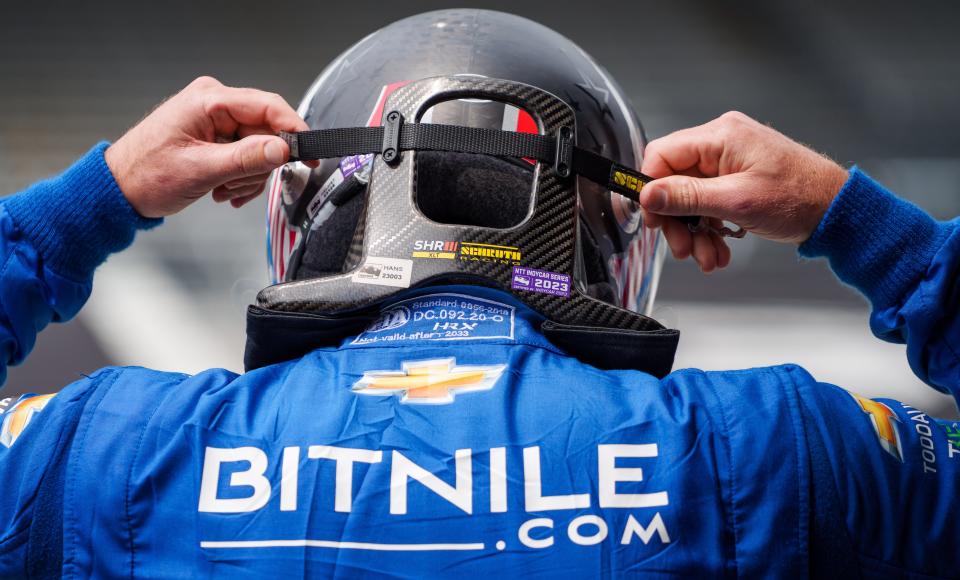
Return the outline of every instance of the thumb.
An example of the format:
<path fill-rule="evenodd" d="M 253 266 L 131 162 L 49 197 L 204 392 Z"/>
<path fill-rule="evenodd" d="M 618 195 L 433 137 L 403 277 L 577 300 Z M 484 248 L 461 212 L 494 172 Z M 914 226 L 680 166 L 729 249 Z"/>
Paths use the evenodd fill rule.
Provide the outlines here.
<path fill-rule="evenodd" d="M 289 146 L 279 137 L 268 135 L 251 135 L 232 143 L 204 145 L 198 161 L 207 172 L 205 180 L 218 185 L 240 178 L 266 173 L 286 163 L 289 157 Z"/>
<path fill-rule="evenodd" d="M 659 214 L 677 216 L 706 216 L 735 221 L 741 209 L 742 186 L 736 174 L 709 178 L 701 178 L 678 175 L 669 176 L 652 181 L 643 188 L 640 194 L 640 204 L 646 211 Z"/>

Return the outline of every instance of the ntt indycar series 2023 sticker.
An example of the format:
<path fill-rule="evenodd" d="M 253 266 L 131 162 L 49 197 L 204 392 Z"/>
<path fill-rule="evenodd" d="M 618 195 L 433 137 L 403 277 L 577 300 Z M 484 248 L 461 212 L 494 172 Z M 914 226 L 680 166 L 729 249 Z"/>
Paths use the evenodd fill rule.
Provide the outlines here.
<path fill-rule="evenodd" d="M 352 344 L 363 345 L 388 342 L 432 340 L 514 339 L 515 307 L 493 301 L 459 294 L 445 293 L 408 299 L 394 304 L 384 310 L 376 321 L 352 341 Z"/>
<path fill-rule="evenodd" d="M 571 292 L 571 280 L 570 275 L 518 266 L 514 266 L 511 287 L 515 290 L 522 290 L 568 298 Z"/>

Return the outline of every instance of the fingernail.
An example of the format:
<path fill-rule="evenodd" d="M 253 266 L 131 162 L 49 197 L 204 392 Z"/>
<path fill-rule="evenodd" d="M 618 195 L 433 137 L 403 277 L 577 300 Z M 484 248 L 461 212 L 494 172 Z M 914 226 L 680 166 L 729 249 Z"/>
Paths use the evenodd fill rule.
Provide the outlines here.
<path fill-rule="evenodd" d="M 649 191 L 646 201 L 645 208 L 651 211 L 657 211 L 666 207 L 667 199 L 665 190 L 659 187 L 655 187 Z"/>
<path fill-rule="evenodd" d="M 277 166 L 285 162 L 285 160 L 282 146 L 276 140 L 270 140 L 264 147 L 264 155 L 267 162 L 272 165 Z"/>

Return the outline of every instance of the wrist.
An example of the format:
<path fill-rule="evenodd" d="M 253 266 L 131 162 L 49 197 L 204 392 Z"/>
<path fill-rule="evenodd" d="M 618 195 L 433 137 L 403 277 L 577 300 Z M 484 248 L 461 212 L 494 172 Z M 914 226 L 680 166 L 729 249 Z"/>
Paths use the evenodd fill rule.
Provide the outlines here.
<path fill-rule="evenodd" d="M 128 156 L 126 152 L 124 137 L 121 137 L 118 141 L 108 146 L 104 153 L 104 160 L 112 175 L 121 193 L 131 207 L 142 217 L 160 217 L 158 216 L 147 216 L 141 211 L 135 193 L 135 189 L 129 178 L 130 173 L 129 169 Z"/>
<path fill-rule="evenodd" d="M 833 203 L 850 178 L 850 173 L 838 164 L 826 158 L 822 158 L 823 164 L 811 171 L 814 175 L 811 198 L 813 202 L 807 213 L 808 217 L 803 236 L 798 245 L 805 243 L 816 231 Z"/>
<path fill-rule="evenodd" d="M 109 254 L 123 249 L 131 243 L 137 230 L 148 229 L 160 224 L 162 220 L 145 218 L 137 214 L 120 190 L 111 169 L 105 161 L 106 143 L 100 143 L 59 176 L 36 184 L 27 190 L 3 200 L 3 205 L 23 234 L 39 252 L 46 264 L 59 274 L 78 281 L 88 278 L 96 267 L 106 259 Z"/>
<path fill-rule="evenodd" d="M 898 198 L 854 166 L 850 171 L 850 176 L 809 239 L 799 247 L 800 255 L 806 257 L 828 257 L 832 269 L 839 278 L 862 292 L 875 307 L 884 307 L 899 300 L 904 288 L 912 284 L 927 268 L 935 252 L 949 233 L 948 226 L 936 221 L 917 206 Z"/>

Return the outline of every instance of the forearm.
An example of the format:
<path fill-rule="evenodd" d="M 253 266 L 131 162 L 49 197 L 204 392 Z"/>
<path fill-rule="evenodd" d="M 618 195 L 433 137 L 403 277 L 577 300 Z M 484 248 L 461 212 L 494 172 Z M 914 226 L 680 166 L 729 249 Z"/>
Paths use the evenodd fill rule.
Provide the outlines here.
<path fill-rule="evenodd" d="M 103 158 L 105 143 L 96 147 L 60 176 L 36 184 L 24 191 L 0 201 L 0 358 L 0 382 L 6 378 L 6 367 L 23 361 L 33 346 L 37 335 L 48 323 L 69 320 L 78 312 L 90 294 L 94 269 L 111 254 L 131 244 L 136 230 L 156 226 L 161 221 L 141 218 L 129 205 L 121 192 Z"/>
<path fill-rule="evenodd" d="M 960 360 L 957 348 L 960 335 L 960 320 L 957 316 L 960 298 L 956 290 L 956 280 L 960 264 L 960 234 L 955 222 L 938 222 L 913 204 L 899 199 L 856 168 L 811 237 L 800 248 L 800 254 L 807 257 L 826 256 L 838 277 L 863 293 L 872 304 L 871 328 L 878 337 L 886 341 L 906 343 L 908 359 L 914 372 L 923 380 L 939 389 L 957 394 L 960 389 Z"/>

